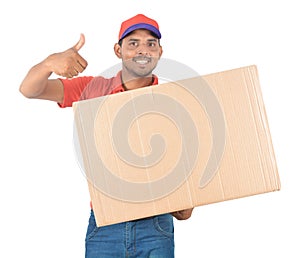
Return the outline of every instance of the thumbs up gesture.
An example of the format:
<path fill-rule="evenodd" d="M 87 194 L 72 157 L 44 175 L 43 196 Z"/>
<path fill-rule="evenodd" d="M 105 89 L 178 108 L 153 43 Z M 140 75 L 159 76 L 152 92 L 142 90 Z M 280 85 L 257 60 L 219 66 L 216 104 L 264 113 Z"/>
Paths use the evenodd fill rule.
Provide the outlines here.
<path fill-rule="evenodd" d="M 72 47 L 63 52 L 57 53 L 50 55 L 47 59 L 47 63 L 50 67 L 50 70 L 58 75 L 69 78 L 76 76 L 80 73 L 84 71 L 88 64 L 86 60 L 78 53 L 85 43 L 85 38 L 83 34 L 81 34 L 80 37 L 79 41 Z"/>

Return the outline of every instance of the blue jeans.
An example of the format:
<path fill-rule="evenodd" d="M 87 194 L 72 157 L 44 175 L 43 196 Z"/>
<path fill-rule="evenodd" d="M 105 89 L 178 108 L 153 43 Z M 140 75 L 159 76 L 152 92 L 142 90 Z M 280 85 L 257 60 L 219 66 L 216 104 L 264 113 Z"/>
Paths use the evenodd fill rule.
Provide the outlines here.
<path fill-rule="evenodd" d="M 86 237 L 86 258 L 157 258 L 174 258 L 174 228 L 172 215 L 167 214 L 126 222 L 105 226 L 97 227 L 96 224 L 93 211 L 91 211 Z"/>

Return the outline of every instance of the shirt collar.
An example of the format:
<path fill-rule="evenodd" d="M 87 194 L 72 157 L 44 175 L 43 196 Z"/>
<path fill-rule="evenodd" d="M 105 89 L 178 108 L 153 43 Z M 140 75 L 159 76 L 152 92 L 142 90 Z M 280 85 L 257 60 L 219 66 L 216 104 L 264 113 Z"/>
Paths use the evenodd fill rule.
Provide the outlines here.
<path fill-rule="evenodd" d="M 116 85 L 118 86 L 114 88 L 112 93 L 122 92 L 126 90 L 125 86 L 122 81 L 122 71 L 119 71 L 116 76 L 116 78 L 118 82 Z M 152 77 L 152 84 L 148 86 L 157 85 L 158 83 L 158 78 L 157 76 L 153 74 Z"/>

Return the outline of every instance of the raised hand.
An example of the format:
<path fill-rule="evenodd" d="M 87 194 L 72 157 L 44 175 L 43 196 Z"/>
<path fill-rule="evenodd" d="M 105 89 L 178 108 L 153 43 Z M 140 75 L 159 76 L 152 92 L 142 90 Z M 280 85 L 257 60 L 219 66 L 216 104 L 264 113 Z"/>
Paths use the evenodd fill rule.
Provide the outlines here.
<path fill-rule="evenodd" d="M 78 75 L 80 73 L 84 71 L 88 64 L 86 60 L 78 53 L 85 43 L 85 38 L 83 34 L 81 34 L 80 37 L 79 41 L 72 47 L 63 52 L 53 54 L 48 57 L 46 62 L 52 72 L 56 73 L 56 74 L 64 77 L 71 78 Z"/>

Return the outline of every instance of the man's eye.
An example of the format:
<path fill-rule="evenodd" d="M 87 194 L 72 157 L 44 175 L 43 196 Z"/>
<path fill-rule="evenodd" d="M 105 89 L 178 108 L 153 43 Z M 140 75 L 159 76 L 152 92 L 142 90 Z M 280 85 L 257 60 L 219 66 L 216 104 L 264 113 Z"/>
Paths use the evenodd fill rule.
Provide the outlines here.
<path fill-rule="evenodd" d="M 130 46 L 134 46 L 134 47 L 138 46 L 138 43 L 136 42 L 130 42 L 129 44 Z"/>

